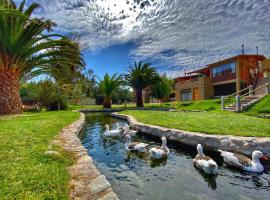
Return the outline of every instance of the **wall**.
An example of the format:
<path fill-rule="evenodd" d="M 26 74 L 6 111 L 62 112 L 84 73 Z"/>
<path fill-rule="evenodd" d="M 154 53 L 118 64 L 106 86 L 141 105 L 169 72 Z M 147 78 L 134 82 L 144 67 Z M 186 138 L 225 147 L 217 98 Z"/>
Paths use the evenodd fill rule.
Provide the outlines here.
<path fill-rule="evenodd" d="M 181 101 L 181 92 L 179 92 L 183 89 L 192 89 L 198 87 L 200 92 L 200 95 L 199 100 L 208 99 L 213 97 L 213 87 L 211 83 L 211 79 L 208 77 L 204 77 L 200 78 L 183 81 L 178 81 L 175 85 L 175 89 L 176 101 Z"/>

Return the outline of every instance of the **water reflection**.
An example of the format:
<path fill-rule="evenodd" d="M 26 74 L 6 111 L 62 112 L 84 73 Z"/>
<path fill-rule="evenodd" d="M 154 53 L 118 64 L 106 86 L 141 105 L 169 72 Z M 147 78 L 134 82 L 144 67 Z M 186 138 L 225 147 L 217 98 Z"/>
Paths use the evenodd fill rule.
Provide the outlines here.
<path fill-rule="evenodd" d="M 115 192 L 119 195 L 120 199 L 127 200 L 175 200 L 182 199 L 186 200 L 193 199 L 230 199 L 234 200 L 243 199 L 253 199 L 260 200 L 269 199 L 270 185 L 270 176 L 269 172 L 265 173 L 261 175 L 244 173 L 221 165 L 221 159 L 211 152 L 205 152 L 215 159 L 219 165 L 219 175 L 215 177 L 205 174 L 193 167 L 192 160 L 196 154 L 196 149 L 186 147 L 181 145 L 169 143 L 170 153 L 168 159 L 157 161 L 150 161 L 148 153 L 140 154 L 133 152 L 126 152 L 124 147 L 125 139 L 121 137 L 109 138 L 104 136 L 104 125 L 108 123 L 111 126 L 118 122 L 124 124 L 124 121 L 120 121 L 103 114 L 92 114 L 86 117 L 87 121 L 84 133 L 81 140 L 91 156 L 92 156 L 97 167 L 110 181 Z M 139 134 L 131 139 L 134 141 L 149 143 L 149 148 L 156 146 L 160 146 L 160 139 L 147 136 L 143 134 Z"/>
<path fill-rule="evenodd" d="M 200 170 L 199 171 L 196 167 L 196 169 L 198 172 L 198 174 L 200 174 L 205 182 L 207 183 L 208 187 L 214 190 L 218 189 L 217 188 L 217 184 L 216 182 L 217 176 L 215 176 L 204 173 Z"/>

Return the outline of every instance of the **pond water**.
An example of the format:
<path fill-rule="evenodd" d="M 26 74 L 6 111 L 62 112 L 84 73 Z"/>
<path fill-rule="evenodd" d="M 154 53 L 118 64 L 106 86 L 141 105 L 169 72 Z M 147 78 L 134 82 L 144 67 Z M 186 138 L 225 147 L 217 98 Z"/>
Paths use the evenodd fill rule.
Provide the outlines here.
<path fill-rule="evenodd" d="M 216 178 L 204 174 L 193 167 L 192 160 L 196 153 L 194 148 L 169 143 L 170 153 L 168 159 L 161 162 L 152 163 L 147 155 L 128 154 L 124 148 L 125 138 L 108 138 L 103 135 L 105 129 L 103 125 L 108 124 L 113 127 L 117 121 L 123 124 L 127 122 L 112 118 L 107 114 L 93 113 L 86 116 L 86 124 L 84 132 L 81 138 L 83 144 L 88 150 L 89 155 L 94 159 L 95 164 L 101 173 L 105 175 L 111 184 L 113 189 L 118 195 L 121 200 L 179 200 L 214 199 L 247 200 L 251 199 L 262 200 L 270 199 L 270 175 L 269 171 L 262 174 L 250 174 L 241 172 L 223 165 L 220 157 L 212 153 L 208 152 L 219 164 L 219 174 Z M 131 139 L 134 141 L 142 141 L 150 144 L 150 146 L 159 146 L 161 142 L 159 139 L 147 136 L 143 134 L 139 134 Z"/>

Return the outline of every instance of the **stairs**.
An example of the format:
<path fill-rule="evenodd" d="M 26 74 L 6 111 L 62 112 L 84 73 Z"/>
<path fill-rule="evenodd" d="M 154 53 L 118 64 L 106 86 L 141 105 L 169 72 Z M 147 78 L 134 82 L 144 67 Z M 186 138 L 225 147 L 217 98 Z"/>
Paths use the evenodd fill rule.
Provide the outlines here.
<path fill-rule="evenodd" d="M 269 87 L 270 81 L 270 77 L 265 77 L 258 80 L 256 88 L 252 91 L 248 92 L 244 95 L 242 97 L 240 100 L 240 111 L 246 110 L 249 107 L 254 104 L 258 102 L 268 94 L 269 94 L 270 90 Z M 234 102 L 234 103 L 230 105 L 225 107 L 225 110 L 236 112 L 236 102 Z M 268 83 L 268 87 L 267 85 Z M 247 96 L 248 95 L 250 96 Z"/>
<path fill-rule="evenodd" d="M 242 99 L 241 99 L 240 103 L 241 107 L 241 110 L 245 110 L 246 109 L 252 105 L 260 101 L 265 95 L 265 94 L 263 95 L 259 95 L 247 96 Z M 226 107 L 225 106 L 225 110 L 232 111 L 232 112 L 236 112 L 236 103 L 234 103 L 230 105 Z"/>
<path fill-rule="evenodd" d="M 259 81 L 258 79 L 257 88 L 258 88 L 266 84 L 266 83 L 270 83 L 270 77 L 266 77 L 261 79 Z M 265 95 L 266 91 L 265 88 L 262 89 L 255 92 L 255 95 Z"/>

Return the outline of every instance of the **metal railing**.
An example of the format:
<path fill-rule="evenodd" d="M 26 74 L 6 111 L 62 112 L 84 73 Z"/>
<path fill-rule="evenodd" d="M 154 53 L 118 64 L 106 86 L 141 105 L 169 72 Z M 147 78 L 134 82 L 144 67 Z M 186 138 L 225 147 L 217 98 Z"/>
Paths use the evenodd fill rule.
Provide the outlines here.
<path fill-rule="evenodd" d="M 232 104 L 235 103 L 235 111 L 238 112 L 242 111 L 241 100 L 241 98 L 243 98 L 249 95 L 250 96 L 252 96 L 256 92 L 264 88 L 266 89 L 265 94 L 270 94 L 270 82 L 269 82 L 255 89 L 254 90 L 252 85 L 248 86 L 250 87 L 245 88 L 242 90 L 227 96 L 222 96 L 221 99 L 221 109 L 224 110 L 225 110 L 225 100 L 229 98 L 235 97 L 235 102 L 231 102 Z M 248 92 L 240 96 L 241 93 L 247 90 L 248 88 Z"/>
<path fill-rule="evenodd" d="M 254 90 L 253 89 L 247 93 L 240 96 L 241 98 L 247 96 L 247 95 L 251 95 L 255 93 L 255 92 L 260 90 L 264 88 L 266 88 L 267 92 L 266 90 L 266 94 L 269 94 L 268 90 L 268 86 L 270 86 L 270 83 L 266 83 L 266 84 L 259 87 Z"/>

